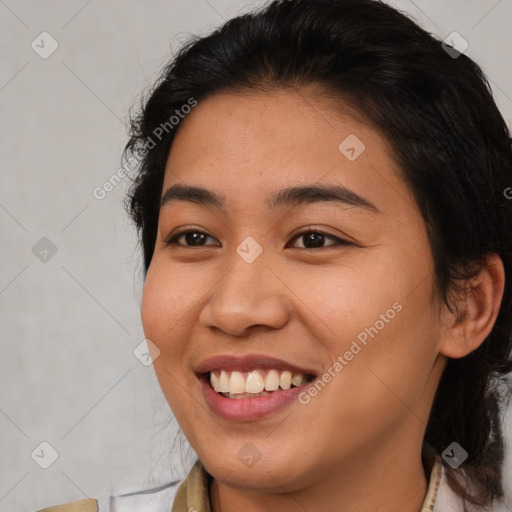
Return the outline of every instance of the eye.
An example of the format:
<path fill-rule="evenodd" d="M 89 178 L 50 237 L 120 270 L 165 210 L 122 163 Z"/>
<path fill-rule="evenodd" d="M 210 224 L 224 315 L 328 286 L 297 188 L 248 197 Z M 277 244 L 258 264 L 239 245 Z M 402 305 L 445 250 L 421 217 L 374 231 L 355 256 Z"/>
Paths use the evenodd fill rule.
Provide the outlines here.
<path fill-rule="evenodd" d="M 337 245 L 353 245 L 349 242 L 341 239 L 318 230 L 310 230 L 306 231 L 303 231 L 293 237 L 292 240 L 302 239 L 303 243 L 302 247 L 297 247 L 303 249 L 318 249 L 326 246 L 323 245 L 326 239 L 334 240 L 334 243 L 326 245 L 328 246 Z"/>
<path fill-rule="evenodd" d="M 292 241 L 302 239 L 303 242 L 302 247 L 295 247 L 302 249 L 317 249 L 334 245 L 353 245 L 349 242 L 341 239 L 318 230 L 310 230 L 301 232 L 295 235 L 292 239 Z M 215 240 L 213 237 L 202 231 L 187 229 L 173 235 L 167 240 L 164 242 L 168 245 L 175 245 L 185 247 L 201 247 L 207 245 L 205 243 L 208 238 Z M 327 238 L 335 242 L 325 246 L 324 243 Z M 178 243 L 182 238 L 185 243 Z"/>
<path fill-rule="evenodd" d="M 173 235 L 167 240 L 164 241 L 168 245 L 175 245 L 187 247 L 200 247 L 205 245 L 203 242 L 208 238 L 215 239 L 207 234 L 201 231 L 195 230 L 184 230 Z M 178 242 L 182 237 L 187 245 Z"/>

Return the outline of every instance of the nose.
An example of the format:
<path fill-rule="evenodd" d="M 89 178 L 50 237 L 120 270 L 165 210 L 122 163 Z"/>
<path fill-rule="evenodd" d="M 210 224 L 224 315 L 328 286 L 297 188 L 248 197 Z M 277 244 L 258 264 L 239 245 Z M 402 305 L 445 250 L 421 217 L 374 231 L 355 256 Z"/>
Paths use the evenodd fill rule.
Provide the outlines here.
<path fill-rule="evenodd" d="M 265 259 L 261 256 L 252 263 L 248 263 L 235 254 L 233 258 L 231 267 L 217 283 L 213 289 L 200 314 L 199 321 L 202 326 L 210 328 L 217 328 L 227 334 L 237 337 L 245 337 L 256 327 L 265 327 L 269 329 L 279 329 L 284 327 L 289 320 L 291 308 L 286 293 L 287 289 L 285 284 L 276 275 L 276 271 L 269 268 Z"/>

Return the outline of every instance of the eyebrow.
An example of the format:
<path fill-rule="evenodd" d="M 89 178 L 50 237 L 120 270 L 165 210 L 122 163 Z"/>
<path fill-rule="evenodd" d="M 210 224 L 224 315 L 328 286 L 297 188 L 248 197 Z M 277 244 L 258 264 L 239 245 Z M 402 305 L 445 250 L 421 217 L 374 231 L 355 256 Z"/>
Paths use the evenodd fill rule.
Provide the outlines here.
<path fill-rule="evenodd" d="M 314 184 L 304 186 L 290 187 L 278 191 L 266 199 L 266 206 L 274 210 L 287 206 L 292 207 L 301 204 L 324 202 L 339 202 L 343 204 L 358 207 L 376 213 L 381 213 L 378 208 L 368 200 L 355 192 L 343 186 L 331 184 Z M 175 184 L 168 188 L 161 198 L 160 208 L 173 202 L 186 201 L 201 205 L 210 206 L 223 210 L 225 203 L 225 196 L 202 187 L 180 184 Z"/>

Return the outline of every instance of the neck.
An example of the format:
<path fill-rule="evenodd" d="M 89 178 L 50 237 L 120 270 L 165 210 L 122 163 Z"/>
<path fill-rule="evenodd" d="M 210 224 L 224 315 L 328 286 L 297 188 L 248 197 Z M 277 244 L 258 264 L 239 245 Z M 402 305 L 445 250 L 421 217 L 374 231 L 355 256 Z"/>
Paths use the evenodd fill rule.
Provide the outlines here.
<path fill-rule="evenodd" d="M 236 489 L 213 479 L 210 485 L 210 499 L 212 512 L 233 512 L 242 510 L 246 512 L 295 512 L 300 509 L 310 512 L 318 512 L 332 509 L 333 504 L 339 504 L 338 510 L 345 512 L 360 512 L 365 509 L 374 512 L 420 512 L 426 495 L 430 468 L 426 472 L 423 464 L 420 449 L 414 452 L 417 456 L 411 457 L 411 450 L 402 442 L 384 457 L 381 452 L 378 458 L 373 456 L 359 457 L 356 463 L 352 462 L 348 467 L 331 468 L 311 486 L 288 492 L 280 492 L 278 484 L 275 492 L 265 492 Z"/>

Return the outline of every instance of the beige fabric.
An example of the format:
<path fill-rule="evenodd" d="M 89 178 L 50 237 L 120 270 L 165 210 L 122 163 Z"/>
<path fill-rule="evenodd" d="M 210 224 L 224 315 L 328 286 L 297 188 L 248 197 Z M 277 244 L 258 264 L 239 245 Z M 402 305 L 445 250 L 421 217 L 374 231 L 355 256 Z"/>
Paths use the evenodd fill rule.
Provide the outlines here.
<path fill-rule="evenodd" d="M 196 512 L 211 512 L 209 497 L 209 488 L 208 484 L 209 478 L 199 459 L 194 465 L 184 482 L 180 486 L 176 495 L 172 509 L 172 512 L 188 512 L 192 509 Z"/>
<path fill-rule="evenodd" d="M 422 507 L 421 512 L 433 512 L 436 501 L 437 495 L 442 474 L 442 465 L 440 461 L 436 461 L 433 466 L 427 491 Z"/>
<path fill-rule="evenodd" d="M 98 512 L 98 505 L 97 500 L 93 499 L 84 499 L 86 500 L 75 501 L 71 503 L 60 505 L 48 507 L 36 512 Z"/>

